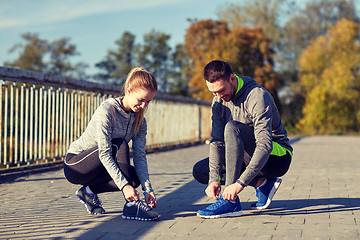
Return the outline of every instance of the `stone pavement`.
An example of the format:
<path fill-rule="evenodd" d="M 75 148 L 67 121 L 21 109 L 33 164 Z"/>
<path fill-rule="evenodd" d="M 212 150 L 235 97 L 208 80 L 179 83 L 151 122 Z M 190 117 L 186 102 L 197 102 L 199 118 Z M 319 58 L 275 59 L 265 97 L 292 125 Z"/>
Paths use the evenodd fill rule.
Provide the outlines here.
<path fill-rule="evenodd" d="M 242 217 L 206 220 L 195 217 L 196 212 L 214 201 L 206 197 L 204 192 L 205 186 L 194 181 L 191 171 L 194 163 L 208 155 L 208 145 L 201 145 L 169 151 L 149 154 L 148 160 L 152 183 L 158 198 L 158 210 L 162 215 L 160 220 L 152 222 L 142 222 L 121 219 L 124 202 L 121 192 L 99 194 L 107 213 L 101 216 L 91 216 L 86 212 L 84 207 L 73 194 L 80 187 L 70 184 L 65 180 L 61 169 L 21 177 L 0 184 L 0 239 L 150 239 L 300 239 L 360 239 L 360 188 L 358 182 L 360 178 L 360 137 L 328 136 L 293 138 L 294 158 L 290 171 L 283 177 L 283 182 L 268 209 L 260 211 L 250 210 L 250 202 L 256 201 L 255 190 L 249 186 L 240 195 L 244 213 Z"/>

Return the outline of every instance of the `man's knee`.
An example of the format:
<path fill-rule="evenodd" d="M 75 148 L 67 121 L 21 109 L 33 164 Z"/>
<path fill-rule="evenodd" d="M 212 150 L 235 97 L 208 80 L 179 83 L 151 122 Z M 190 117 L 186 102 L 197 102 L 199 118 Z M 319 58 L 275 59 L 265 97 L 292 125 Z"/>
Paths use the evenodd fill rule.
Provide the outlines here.
<path fill-rule="evenodd" d="M 247 126 L 244 124 L 234 120 L 232 121 L 228 121 L 230 122 L 226 123 L 224 130 L 224 138 L 226 142 L 226 139 L 231 139 L 234 137 L 238 137 L 242 135 L 242 130 Z"/>
<path fill-rule="evenodd" d="M 232 133 L 245 131 L 243 132 L 252 132 L 254 131 L 253 128 L 245 124 L 238 121 L 233 120 L 228 122 L 227 122 L 225 126 L 224 132 L 227 133 Z"/>
<path fill-rule="evenodd" d="M 209 158 L 206 158 L 196 163 L 193 168 L 193 177 L 199 182 L 204 184 L 208 184 L 209 176 Z"/>
<path fill-rule="evenodd" d="M 230 122 L 226 123 L 224 131 L 225 135 L 225 136 L 229 133 L 234 133 L 236 132 L 238 128 L 237 126 L 239 122 L 235 121 L 228 121 Z"/>

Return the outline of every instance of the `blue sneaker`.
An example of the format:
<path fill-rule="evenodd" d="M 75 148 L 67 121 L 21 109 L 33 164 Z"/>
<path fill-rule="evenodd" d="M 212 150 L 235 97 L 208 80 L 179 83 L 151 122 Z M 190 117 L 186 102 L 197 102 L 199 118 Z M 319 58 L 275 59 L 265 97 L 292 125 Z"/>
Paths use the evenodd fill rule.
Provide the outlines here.
<path fill-rule="evenodd" d="M 251 204 L 251 208 L 260 210 L 261 209 L 265 209 L 269 206 L 271 202 L 273 197 L 280 185 L 282 180 L 279 178 L 268 178 L 270 179 L 266 179 L 266 180 L 265 184 L 264 184 L 258 188 L 254 188 L 256 189 L 256 195 L 258 198 L 258 202 L 254 203 Z"/>
<path fill-rule="evenodd" d="M 236 203 L 232 203 L 231 201 L 225 200 L 223 199 L 222 195 L 221 195 L 216 202 L 210 205 L 206 208 L 197 212 L 197 216 L 201 218 L 214 218 L 235 217 L 240 216 L 243 214 L 239 198 L 236 199 Z"/>

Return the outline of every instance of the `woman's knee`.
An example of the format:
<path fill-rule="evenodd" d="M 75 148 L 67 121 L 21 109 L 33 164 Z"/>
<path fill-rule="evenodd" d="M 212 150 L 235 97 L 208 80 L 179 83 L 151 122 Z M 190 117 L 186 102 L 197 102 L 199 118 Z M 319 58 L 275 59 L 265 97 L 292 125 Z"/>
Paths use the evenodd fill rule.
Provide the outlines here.
<path fill-rule="evenodd" d="M 72 183 L 73 184 L 82 184 L 83 181 L 82 180 L 81 174 L 80 174 L 75 170 L 72 169 L 65 164 L 63 169 L 64 171 L 64 175 L 68 182 Z"/>
<path fill-rule="evenodd" d="M 114 148 L 115 147 L 118 151 L 121 148 L 129 148 L 128 145 L 128 143 L 122 138 L 114 138 L 116 139 L 112 139 L 111 142 Z"/>
<path fill-rule="evenodd" d="M 112 140 L 112 155 L 115 160 L 116 158 L 118 162 L 124 162 L 129 163 L 130 159 L 130 152 L 128 144 L 124 139 L 120 138 L 117 138 Z"/>

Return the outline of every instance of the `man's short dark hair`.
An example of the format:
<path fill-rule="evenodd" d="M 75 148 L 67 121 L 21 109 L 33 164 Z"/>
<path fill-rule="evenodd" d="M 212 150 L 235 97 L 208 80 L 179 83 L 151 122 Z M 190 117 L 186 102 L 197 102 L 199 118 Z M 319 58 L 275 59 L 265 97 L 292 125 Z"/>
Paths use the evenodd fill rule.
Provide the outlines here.
<path fill-rule="evenodd" d="M 211 83 L 216 81 L 220 79 L 227 81 L 229 80 L 231 74 L 233 74 L 232 70 L 230 66 L 227 62 L 220 60 L 213 60 L 206 65 L 203 72 L 203 76 L 205 80 Z"/>

